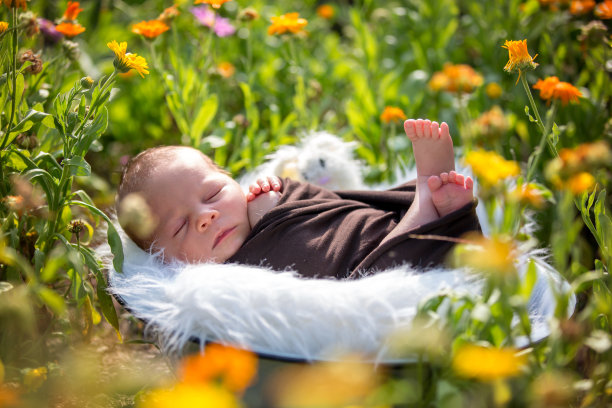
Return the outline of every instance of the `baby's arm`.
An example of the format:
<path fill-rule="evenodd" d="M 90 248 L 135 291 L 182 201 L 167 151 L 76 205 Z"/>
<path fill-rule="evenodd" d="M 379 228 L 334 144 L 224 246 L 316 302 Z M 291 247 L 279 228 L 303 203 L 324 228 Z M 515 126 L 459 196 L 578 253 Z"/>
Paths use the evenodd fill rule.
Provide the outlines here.
<path fill-rule="evenodd" d="M 280 190 L 282 185 L 280 179 L 276 177 L 259 178 L 257 181 L 249 186 L 249 191 L 247 194 L 247 210 L 250 224 L 252 228 L 269 210 L 276 206 L 281 196 Z"/>

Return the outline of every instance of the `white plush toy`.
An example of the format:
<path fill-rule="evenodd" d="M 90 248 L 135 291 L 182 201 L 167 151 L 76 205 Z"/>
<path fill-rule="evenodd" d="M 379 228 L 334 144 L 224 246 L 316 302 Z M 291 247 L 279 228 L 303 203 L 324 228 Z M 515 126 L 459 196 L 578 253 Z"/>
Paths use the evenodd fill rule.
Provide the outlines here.
<path fill-rule="evenodd" d="M 295 180 L 309 182 L 331 190 L 351 190 L 364 188 L 362 172 L 363 167 L 353 156 L 353 152 L 356 146 L 356 142 L 347 142 L 338 137 L 324 131 L 308 134 L 295 146 L 282 146 L 268 157 L 268 161 L 254 170 L 254 172 L 241 179 L 251 181 L 254 175 L 275 175 L 281 177 L 288 177 Z"/>

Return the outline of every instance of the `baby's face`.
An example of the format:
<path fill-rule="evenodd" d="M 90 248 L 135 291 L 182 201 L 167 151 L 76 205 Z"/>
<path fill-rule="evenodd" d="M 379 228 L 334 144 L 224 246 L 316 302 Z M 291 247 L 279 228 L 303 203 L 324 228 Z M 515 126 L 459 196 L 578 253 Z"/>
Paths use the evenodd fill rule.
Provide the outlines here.
<path fill-rule="evenodd" d="M 246 196 L 237 182 L 212 167 L 196 151 L 182 150 L 177 152 L 175 160 L 161 165 L 159 170 L 147 184 L 145 196 L 153 212 L 160 221 L 154 233 L 155 247 L 163 248 L 166 259 L 179 260 L 193 263 L 203 261 L 222 263 L 232 256 L 242 245 L 251 229 L 248 217 Z"/>

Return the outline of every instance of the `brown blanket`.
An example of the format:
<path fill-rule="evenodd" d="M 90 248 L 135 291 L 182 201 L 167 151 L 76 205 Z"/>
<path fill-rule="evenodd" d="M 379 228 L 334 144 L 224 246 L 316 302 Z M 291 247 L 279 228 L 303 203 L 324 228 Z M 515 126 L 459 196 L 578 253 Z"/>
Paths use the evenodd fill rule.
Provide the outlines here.
<path fill-rule="evenodd" d="M 418 227 L 379 246 L 380 242 L 392 231 L 411 204 L 415 195 L 415 183 L 411 182 L 387 191 L 330 191 L 311 184 L 283 179 L 283 194 L 277 206 L 271 210 L 256 224 L 240 249 L 227 262 L 270 267 L 276 270 L 291 268 L 308 277 L 334 277 L 341 279 L 388 268 L 406 263 L 419 267 L 441 264 L 454 243 L 435 239 L 411 239 L 407 234 L 438 235 L 449 237 L 459 237 L 469 231 L 481 231 L 475 211 L 475 202 L 437 220 Z"/>

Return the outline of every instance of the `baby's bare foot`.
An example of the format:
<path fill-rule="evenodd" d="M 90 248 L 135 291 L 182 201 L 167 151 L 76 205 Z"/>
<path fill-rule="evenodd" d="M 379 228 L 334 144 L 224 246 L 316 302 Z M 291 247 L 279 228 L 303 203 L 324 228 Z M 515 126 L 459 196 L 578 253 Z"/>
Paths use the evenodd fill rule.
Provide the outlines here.
<path fill-rule="evenodd" d="M 429 176 L 427 183 L 431 193 L 431 198 L 435 208 L 441 217 L 446 215 L 462 207 L 473 200 L 473 181 L 469 176 L 465 177 L 461 174 L 459 174 L 454 171 L 448 173 L 444 172 L 437 176 Z"/>
<path fill-rule="evenodd" d="M 408 137 L 412 142 L 417 172 L 417 176 L 421 181 L 426 181 L 429 176 L 435 175 L 439 175 L 444 172 L 448 172 L 455 169 L 453 143 L 449 133 L 449 129 L 447 124 L 443 122 L 440 126 L 434 121 L 418 119 L 419 120 L 409 119 L 404 122 L 405 131 Z"/>

